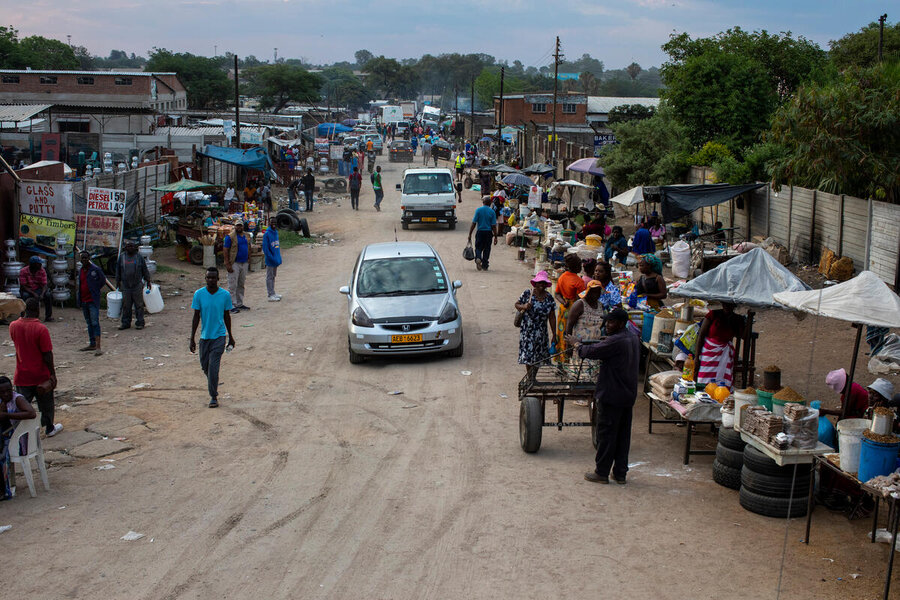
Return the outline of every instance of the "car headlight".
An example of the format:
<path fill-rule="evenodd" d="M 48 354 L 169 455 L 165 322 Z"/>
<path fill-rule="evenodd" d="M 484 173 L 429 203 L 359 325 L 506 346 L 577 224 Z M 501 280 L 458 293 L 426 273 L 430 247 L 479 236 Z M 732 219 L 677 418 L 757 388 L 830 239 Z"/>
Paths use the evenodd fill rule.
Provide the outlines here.
<path fill-rule="evenodd" d="M 352 314 L 351 322 L 355 325 L 361 327 L 374 327 L 374 323 L 362 308 L 363 307 L 357 307 Z"/>
<path fill-rule="evenodd" d="M 443 310 L 438 320 L 438 324 L 442 324 L 452 322 L 458 318 L 458 312 L 456 308 L 452 303 L 448 303 Z"/>
<path fill-rule="evenodd" d="M 452 211 L 446 211 L 445 214 L 445 216 L 452 216 Z"/>

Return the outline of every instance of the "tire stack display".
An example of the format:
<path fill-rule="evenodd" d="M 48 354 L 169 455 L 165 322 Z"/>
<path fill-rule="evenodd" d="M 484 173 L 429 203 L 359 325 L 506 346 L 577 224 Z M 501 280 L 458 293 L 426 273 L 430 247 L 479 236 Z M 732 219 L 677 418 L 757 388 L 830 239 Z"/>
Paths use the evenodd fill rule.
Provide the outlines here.
<path fill-rule="evenodd" d="M 737 490 L 741 488 L 741 477 L 744 460 L 745 443 L 738 432 L 731 428 L 719 428 L 716 456 L 712 466 L 713 478 L 716 483 L 729 488 Z"/>
<path fill-rule="evenodd" d="M 274 223 L 277 228 L 292 231 L 299 231 L 303 237 L 310 237 L 308 224 L 306 219 L 299 216 L 296 211 L 289 209 L 280 209 L 274 218 Z"/>
<path fill-rule="evenodd" d="M 810 464 L 778 466 L 774 461 L 752 446 L 747 445 L 743 453 L 743 466 L 740 472 L 740 505 L 746 509 L 760 515 L 779 518 L 798 517 L 806 515 L 807 509 L 807 497 L 811 475 Z M 796 475 L 793 474 L 796 466 Z"/>

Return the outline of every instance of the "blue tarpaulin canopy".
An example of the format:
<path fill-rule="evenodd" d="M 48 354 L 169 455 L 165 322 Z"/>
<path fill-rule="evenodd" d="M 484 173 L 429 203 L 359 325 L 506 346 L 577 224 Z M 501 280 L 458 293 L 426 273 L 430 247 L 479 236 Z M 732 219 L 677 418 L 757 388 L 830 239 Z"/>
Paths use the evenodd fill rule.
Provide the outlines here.
<path fill-rule="evenodd" d="M 244 150 L 245 149 L 207 145 L 204 151 L 197 154 L 209 157 L 212 159 L 248 168 L 263 170 L 273 167 L 272 163 L 263 147 L 255 147 Z"/>
<path fill-rule="evenodd" d="M 322 136 L 330 136 L 339 133 L 346 133 L 352 131 L 352 128 L 338 123 L 322 123 L 317 126 L 317 135 Z"/>

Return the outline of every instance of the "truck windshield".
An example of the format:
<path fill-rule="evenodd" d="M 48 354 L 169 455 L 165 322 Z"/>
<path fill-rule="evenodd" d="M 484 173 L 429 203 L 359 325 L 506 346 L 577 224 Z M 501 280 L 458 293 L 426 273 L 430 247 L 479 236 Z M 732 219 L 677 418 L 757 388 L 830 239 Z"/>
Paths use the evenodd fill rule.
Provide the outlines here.
<path fill-rule="evenodd" d="M 413 173 L 405 176 L 403 190 L 403 194 L 434 194 L 453 193 L 453 187 L 451 178 L 448 173 Z"/>

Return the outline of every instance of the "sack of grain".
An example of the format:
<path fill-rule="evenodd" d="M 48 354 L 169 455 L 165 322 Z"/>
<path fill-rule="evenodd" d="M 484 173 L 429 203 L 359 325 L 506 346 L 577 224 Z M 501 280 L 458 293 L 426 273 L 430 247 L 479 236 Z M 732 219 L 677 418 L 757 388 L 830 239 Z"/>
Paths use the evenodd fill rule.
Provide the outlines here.
<path fill-rule="evenodd" d="M 669 371 L 665 371 L 651 375 L 650 379 L 651 383 L 655 383 L 666 388 L 673 388 L 675 384 L 679 381 L 682 375 L 682 372 L 677 370 L 671 370 Z"/>
<path fill-rule="evenodd" d="M 853 275 L 853 262 L 851 258 L 847 257 L 843 257 L 833 262 L 828 273 L 828 278 L 840 282 L 849 280 Z"/>

